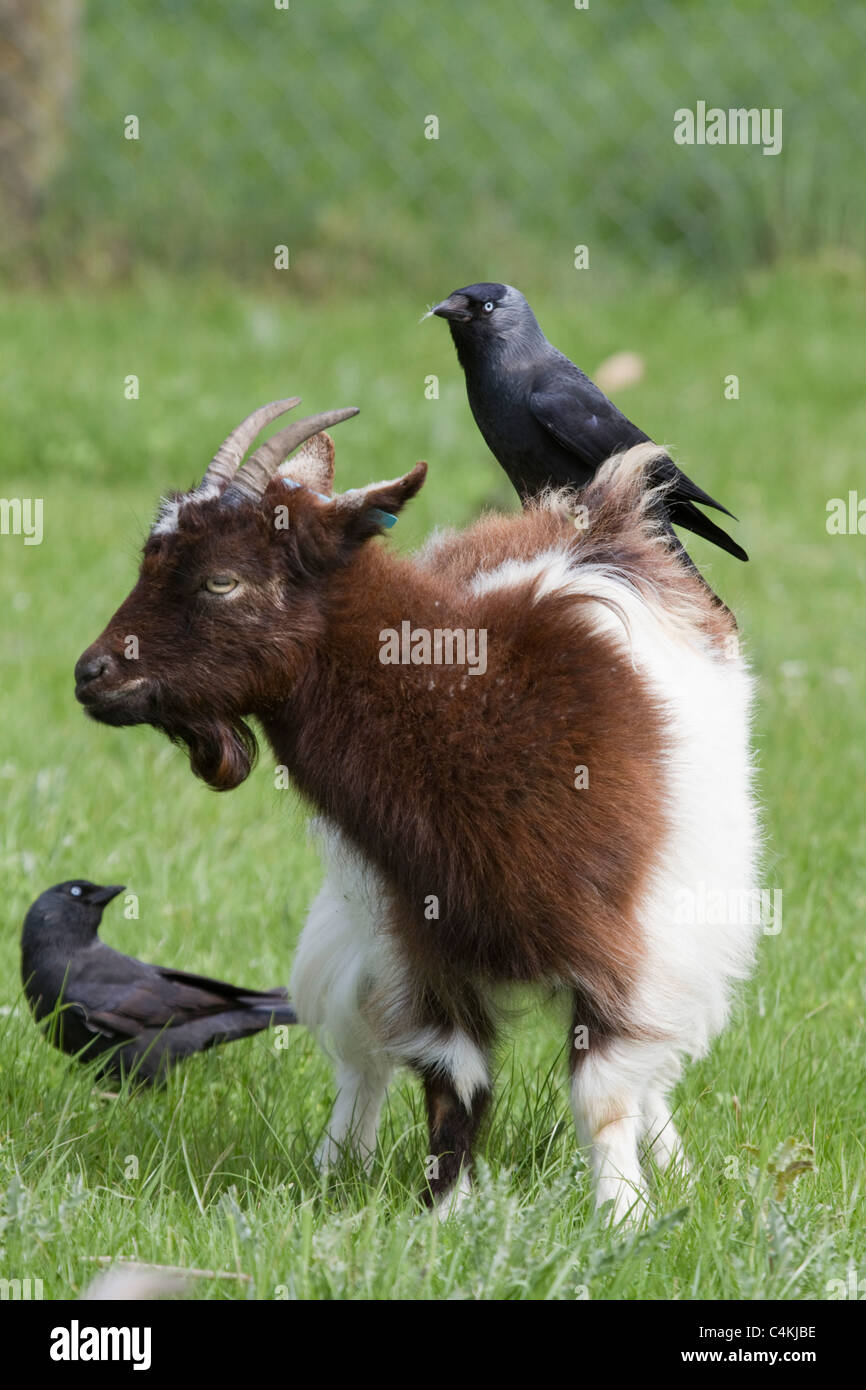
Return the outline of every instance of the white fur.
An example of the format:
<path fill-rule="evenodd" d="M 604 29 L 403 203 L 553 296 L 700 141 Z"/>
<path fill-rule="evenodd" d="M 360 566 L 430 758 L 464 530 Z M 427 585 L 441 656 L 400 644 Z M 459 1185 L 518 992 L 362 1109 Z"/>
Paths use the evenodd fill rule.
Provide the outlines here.
<path fill-rule="evenodd" d="M 539 586 L 539 594 L 567 586 L 574 573 L 573 569 L 569 572 L 567 559 L 559 549 L 553 549 L 538 555 L 529 561 L 514 559 L 506 561 L 490 569 L 480 568 L 473 577 L 470 586 L 471 592 L 476 596 L 535 580 Z"/>
<path fill-rule="evenodd" d="M 746 913 L 716 926 L 702 925 L 686 904 L 709 893 L 754 892 L 760 843 L 749 741 L 752 680 L 741 656 L 723 657 L 657 598 L 643 596 L 624 575 L 595 566 L 576 567 L 562 551 L 552 550 L 528 562 L 512 561 L 476 574 L 471 587 L 475 595 L 535 579 L 537 600 L 558 590 L 595 596 L 599 603 L 580 609 L 640 673 L 667 714 L 668 753 L 663 776 L 671 823 L 665 844 L 648 882 L 640 912 L 645 952 L 636 964 L 631 1019 L 655 1038 L 645 1042 L 620 1040 L 590 1052 L 575 1071 L 571 1100 L 581 1141 L 589 1145 L 599 1205 L 611 1201 L 613 1220 L 639 1219 L 648 1201 L 637 1152 L 643 1138 L 660 1164 L 687 1164 L 666 1098 L 679 1074 L 682 1055 L 701 1056 L 726 1021 L 732 984 L 749 972 L 760 927 Z M 330 874 L 312 909 L 301 940 L 291 988 L 302 1020 L 327 1037 L 340 1060 L 340 1088 L 326 1151 L 346 1141 L 354 1122 L 359 1143 L 370 1147 L 391 1061 L 420 1060 L 448 1072 L 465 1102 L 488 1077 L 486 1060 L 467 1038 L 426 1030 L 413 1034 L 404 976 L 394 942 L 382 932 L 386 895 L 376 872 L 343 846 L 334 832 L 329 841 Z M 390 1002 L 387 1044 L 363 1012 L 364 998 L 375 980 Z M 402 1009 L 407 1026 L 395 1044 Z"/>
<path fill-rule="evenodd" d="M 449 1076 L 463 1105 L 471 1112 L 473 1097 L 479 1089 L 488 1089 L 490 1083 L 489 1070 L 485 1056 L 466 1034 L 457 1029 L 448 1032 L 428 1026 L 408 1035 L 400 1042 L 400 1049 L 405 1059 Z"/>
<path fill-rule="evenodd" d="M 156 519 L 151 530 L 151 536 L 159 536 L 172 534 L 176 532 L 178 528 L 181 502 L 186 499 L 172 499 L 164 498 L 161 502 Z"/>
<path fill-rule="evenodd" d="M 457 1182 L 453 1188 L 438 1199 L 436 1205 L 436 1214 L 439 1221 L 445 1221 L 458 1214 L 470 1198 L 472 1189 L 470 1174 L 463 1168 Z"/>
<path fill-rule="evenodd" d="M 328 875 L 312 906 L 297 951 L 290 987 L 300 1021 L 316 1034 L 322 1046 L 336 1059 L 338 1090 L 329 1128 L 317 1155 L 321 1167 L 335 1163 L 343 1147 L 354 1147 L 367 1161 L 375 1146 L 379 1113 L 393 1063 L 361 1011 L 371 984 L 385 977 L 389 972 L 389 943 L 381 931 L 386 907 L 383 888 L 376 872 L 343 842 L 338 832 L 317 821 L 329 867 Z"/>
<path fill-rule="evenodd" d="M 573 1076 L 571 1090 L 572 1105 L 579 1141 L 589 1148 L 598 1207 L 612 1202 L 611 1217 L 617 1223 L 627 1219 L 638 1221 L 649 1203 L 638 1156 L 638 1144 L 643 1131 L 640 1100 L 653 1066 L 642 1056 L 642 1044 L 619 1041 L 603 1051 L 590 1052 Z"/>
<path fill-rule="evenodd" d="M 162 498 L 157 516 L 151 531 L 152 537 L 172 534 L 178 531 L 181 509 L 195 503 L 211 499 L 219 495 L 222 488 L 215 480 L 199 483 L 196 488 L 181 496 L 174 498 Z"/>
<path fill-rule="evenodd" d="M 387 908 L 386 893 L 378 873 L 343 840 L 338 830 L 320 819 L 315 824 L 328 865 L 328 875 L 312 906 L 298 948 L 290 986 L 300 1021 L 316 1034 L 321 1044 L 336 1060 L 338 1090 L 329 1127 L 317 1156 L 321 1167 L 334 1163 L 343 1149 L 351 1147 L 368 1160 L 374 1150 L 379 1111 L 394 1064 L 419 1064 L 449 1076 L 467 1109 L 477 1089 L 490 1085 L 487 1061 L 475 1044 L 460 1030 L 446 1031 L 414 1025 L 405 971 L 395 941 L 384 929 Z"/>

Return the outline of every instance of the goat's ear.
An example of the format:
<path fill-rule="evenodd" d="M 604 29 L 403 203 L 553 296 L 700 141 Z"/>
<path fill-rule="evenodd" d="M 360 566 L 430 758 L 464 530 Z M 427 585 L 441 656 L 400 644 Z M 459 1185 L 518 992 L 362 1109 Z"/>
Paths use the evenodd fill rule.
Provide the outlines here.
<path fill-rule="evenodd" d="M 334 459 L 335 453 L 332 438 L 323 431 L 309 438 L 289 459 L 279 466 L 278 473 L 280 477 L 294 481 L 329 498 L 333 495 L 334 475 Z"/>
<path fill-rule="evenodd" d="M 412 470 L 402 477 L 369 485 L 365 488 L 352 490 L 337 496 L 334 505 L 335 515 L 339 520 L 346 539 L 358 543 L 381 533 L 388 527 L 407 501 L 417 494 L 426 479 L 427 464 L 419 461 Z"/>

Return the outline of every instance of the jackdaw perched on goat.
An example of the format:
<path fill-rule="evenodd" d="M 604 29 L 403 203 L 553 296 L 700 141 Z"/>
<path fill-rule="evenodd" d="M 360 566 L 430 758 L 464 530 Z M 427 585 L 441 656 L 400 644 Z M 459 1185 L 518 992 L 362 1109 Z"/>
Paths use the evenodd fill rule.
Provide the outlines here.
<path fill-rule="evenodd" d="M 584 372 L 548 342 L 524 296 L 513 286 L 492 282 L 463 287 L 432 308 L 431 313 L 447 320 L 465 378 L 471 411 L 486 442 L 525 502 L 551 487 L 584 487 L 608 458 L 637 444 L 650 442 L 648 436 L 624 416 Z M 647 475 L 650 485 L 664 485 L 658 495 L 659 513 L 668 528 L 676 524 L 710 541 L 741 560 L 747 560 L 746 552 L 698 508 L 697 503 L 733 515 L 678 469 L 665 451 L 659 449 Z"/>

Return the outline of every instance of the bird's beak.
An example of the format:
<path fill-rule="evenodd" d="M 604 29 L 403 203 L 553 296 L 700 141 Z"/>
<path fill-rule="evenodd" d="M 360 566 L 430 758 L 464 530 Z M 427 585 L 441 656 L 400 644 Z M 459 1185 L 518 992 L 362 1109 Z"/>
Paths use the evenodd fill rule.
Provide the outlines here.
<path fill-rule="evenodd" d="M 125 890 L 125 885 L 114 885 L 100 888 L 95 892 L 90 895 L 90 902 L 97 905 L 104 906 Z"/>
<path fill-rule="evenodd" d="M 468 301 L 465 295 L 453 294 L 432 308 L 432 314 L 450 321 L 463 322 L 468 322 L 472 316 L 468 309 Z"/>

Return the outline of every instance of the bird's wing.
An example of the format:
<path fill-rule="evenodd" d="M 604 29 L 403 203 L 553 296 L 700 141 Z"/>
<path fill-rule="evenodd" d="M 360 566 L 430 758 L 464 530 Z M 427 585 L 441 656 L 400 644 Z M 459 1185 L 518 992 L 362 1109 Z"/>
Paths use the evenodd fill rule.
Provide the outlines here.
<path fill-rule="evenodd" d="M 90 1032 L 99 1034 L 109 1039 L 117 1041 L 121 1038 L 130 1038 L 139 1036 L 143 1025 L 120 1013 L 114 1013 L 109 1010 L 82 1010 L 83 1020 L 86 1027 Z"/>
<path fill-rule="evenodd" d="M 595 469 L 614 453 L 635 444 L 648 441 L 648 437 L 628 420 L 592 383 L 574 368 L 575 378 L 563 377 L 562 371 L 547 372 L 535 382 L 529 398 L 530 410 L 536 419 L 561 447 Z"/>
<path fill-rule="evenodd" d="M 225 997 L 207 989 L 163 978 L 157 970 L 149 977 L 139 977 L 128 982 L 114 981 L 100 988 L 98 981 L 89 981 L 85 1008 L 88 1025 L 98 1031 L 112 1030 L 125 1035 L 136 1035 L 144 1028 L 160 1028 L 219 1013 L 227 1007 Z"/>
<path fill-rule="evenodd" d="M 536 379 L 529 401 L 531 413 L 562 447 L 596 469 L 613 454 L 639 443 L 650 442 L 649 437 L 622 414 L 595 384 L 573 364 L 565 360 L 554 369 L 547 369 Z M 672 502 L 697 502 L 733 517 L 731 513 L 696 484 L 667 457 L 656 465 L 657 480 L 672 484 L 668 497 Z"/>
<path fill-rule="evenodd" d="M 220 996 L 225 1001 L 248 1000 L 252 1005 L 283 1002 L 288 998 L 285 987 L 277 987 L 264 991 L 249 989 L 216 979 L 170 968 L 156 967 L 164 980 L 182 985 L 187 985 L 199 990 L 205 990 Z"/>
<path fill-rule="evenodd" d="M 286 991 L 281 988 L 266 992 L 245 989 L 221 981 L 174 970 L 145 966 L 140 962 L 129 962 L 140 967 L 129 980 L 115 978 L 102 983 L 90 979 L 87 984 L 86 1022 L 92 1030 L 135 1036 L 143 1029 L 162 1028 L 170 1024 L 174 1026 L 219 1014 L 229 1008 L 267 1008 L 270 1004 L 279 1011 L 287 999 Z"/>
<path fill-rule="evenodd" d="M 92 1033 L 98 1033 L 110 1039 L 115 1039 L 118 1031 L 114 1024 L 106 1018 L 98 1018 L 89 1012 L 83 1005 L 76 1003 L 71 1003 L 64 1006 L 74 1013 L 88 1031 Z"/>

